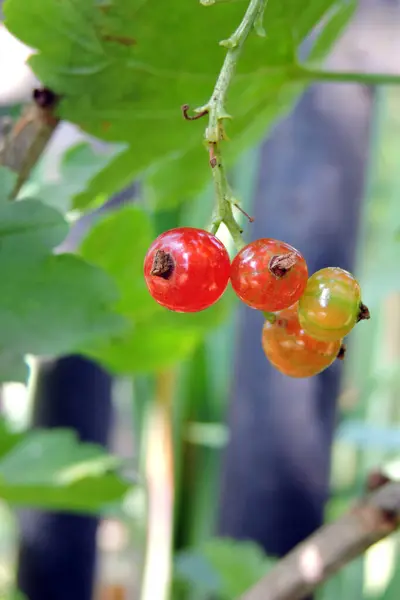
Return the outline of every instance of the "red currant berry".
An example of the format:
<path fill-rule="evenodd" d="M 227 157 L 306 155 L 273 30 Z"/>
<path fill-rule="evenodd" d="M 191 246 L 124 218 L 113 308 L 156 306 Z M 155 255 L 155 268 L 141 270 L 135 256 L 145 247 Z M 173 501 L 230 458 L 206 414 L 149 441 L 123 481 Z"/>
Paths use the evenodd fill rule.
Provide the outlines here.
<path fill-rule="evenodd" d="M 287 376 L 302 378 L 316 375 L 332 364 L 337 357 L 342 355 L 340 340 L 325 342 L 316 340 L 305 333 L 298 320 L 298 305 L 296 304 L 276 314 L 276 322 L 272 323 L 267 321 L 264 325 L 262 335 L 262 344 L 265 355 L 276 369 Z"/>
<path fill-rule="evenodd" d="M 257 240 L 244 247 L 235 257 L 231 266 L 231 281 L 233 289 L 242 301 L 253 308 L 264 311 L 273 312 L 281 310 L 290 306 L 298 300 L 306 287 L 308 274 L 307 266 L 304 258 L 297 250 L 288 244 L 272 239 L 267 238 Z"/>
<path fill-rule="evenodd" d="M 154 299 L 161 305 L 171 310 L 179 312 L 196 312 L 208 308 L 218 300 L 226 289 L 229 280 L 230 266 L 229 254 L 224 246 L 216 237 L 205 230 L 187 227 L 183 227 L 164 232 L 153 242 L 146 255 L 144 263 L 144 273 L 147 286 Z"/>
<path fill-rule="evenodd" d="M 319 340 L 337 340 L 345 337 L 359 320 L 369 318 L 369 310 L 361 303 L 361 291 L 357 280 L 348 272 L 339 268 L 327 267 L 313 274 L 309 279 L 304 294 L 299 302 L 299 320 L 301 325 L 308 334 Z"/>

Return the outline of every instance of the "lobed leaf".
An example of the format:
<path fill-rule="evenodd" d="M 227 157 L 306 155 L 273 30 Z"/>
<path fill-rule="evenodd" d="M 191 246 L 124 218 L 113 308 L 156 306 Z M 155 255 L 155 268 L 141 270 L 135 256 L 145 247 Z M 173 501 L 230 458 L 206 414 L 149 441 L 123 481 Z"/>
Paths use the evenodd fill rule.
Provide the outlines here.
<path fill-rule="evenodd" d="M 220 3 L 207 9 L 196 1 L 172 0 L 166 4 L 137 0 L 105 2 L 88 0 L 29 0 L 7 0 L 5 7 L 6 25 L 13 34 L 38 51 L 29 61 L 39 80 L 63 96 L 59 115 L 101 139 L 117 142 L 126 142 L 130 145 L 89 182 L 87 192 L 76 199 L 77 206 L 84 207 L 100 194 L 112 194 L 140 175 L 150 181 L 155 205 L 172 204 L 185 200 L 201 188 L 206 180 L 208 169 L 206 154 L 201 154 L 201 142 L 205 125 L 204 120 L 188 123 L 182 119 L 180 105 L 187 103 L 194 107 L 203 105 L 208 101 L 225 55 L 225 49 L 217 44 L 237 29 L 246 7 L 246 2 Z M 268 0 L 264 20 L 267 35 L 263 38 L 253 34 L 248 40 L 229 94 L 227 110 L 234 115 L 235 148 L 231 161 L 252 141 L 260 139 L 269 125 L 304 87 L 298 83 L 297 52 L 299 47 L 319 21 L 335 8 L 340 17 L 328 22 L 329 32 L 320 41 L 317 52 L 319 60 L 326 53 L 352 12 L 342 9 L 344 0 L 311 0 L 306 6 L 297 0 Z M 257 129 L 252 126 L 255 119 L 258 123 Z"/>

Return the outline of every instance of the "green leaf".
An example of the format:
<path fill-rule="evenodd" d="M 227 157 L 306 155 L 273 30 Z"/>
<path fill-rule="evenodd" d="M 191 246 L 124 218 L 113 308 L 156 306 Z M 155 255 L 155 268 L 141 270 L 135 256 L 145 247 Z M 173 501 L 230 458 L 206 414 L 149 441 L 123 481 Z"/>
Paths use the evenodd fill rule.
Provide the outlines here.
<path fill-rule="evenodd" d="M 0 596 L 0 600 L 28 600 L 27 597 L 18 590 L 10 589 Z"/>
<path fill-rule="evenodd" d="M 14 187 L 17 177 L 17 175 L 7 168 L 1 165 L 0 166 L 0 200 L 7 200 Z"/>
<path fill-rule="evenodd" d="M 176 331 L 183 330 L 196 332 L 203 335 L 208 329 L 212 329 L 224 322 L 237 301 L 237 297 L 234 293 L 232 289 L 228 287 L 219 301 L 211 307 L 205 310 L 195 313 L 177 313 L 161 308 L 157 306 L 157 315 L 153 315 L 153 319 L 157 325 L 167 325 L 174 328 Z"/>
<path fill-rule="evenodd" d="M 194 196 L 201 191 L 209 173 L 209 166 L 206 156 L 205 149 L 202 144 L 196 143 L 192 148 L 186 148 L 184 152 L 177 152 L 161 161 L 151 166 L 144 174 L 144 189 L 146 196 L 146 200 L 153 209 L 157 210 L 158 208 L 167 209 L 171 208 Z"/>
<path fill-rule="evenodd" d="M 115 333 L 123 328 L 125 322 L 113 312 L 112 307 L 117 298 L 112 281 L 103 272 L 72 255 L 49 256 L 31 263 L 24 261 L 8 260 L 0 254 L 0 276 L 3 282 L 0 304 L 0 348 L 5 348 L 9 351 L 37 354 L 61 354 L 77 349 L 79 345 L 95 339 Z"/>
<path fill-rule="evenodd" d="M 143 275 L 143 264 L 146 252 L 154 238 L 154 231 L 149 218 L 144 211 L 137 207 L 127 206 L 106 216 L 95 224 L 81 246 L 81 254 L 87 260 L 99 266 L 113 277 L 118 286 L 121 297 L 117 307 L 120 312 L 128 317 L 135 319 L 151 314 L 157 309 L 157 305 L 148 292 Z"/>
<path fill-rule="evenodd" d="M 20 352 L 10 352 L 5 349 L 0 352 L 0 383 L 15 382 L 26 383 L 29 375 L 29 368 L 25 361 L 24 353 Z"/>
<path fill-rule="evenodd" d="M 187 102 L 193 107 L 206 104 L 211 94 L 226 51 L 217 43 L 231 34 L 241 21 L 245 8 L 244 2 L 217 3 L 209 10 L 197 2 L 173 0 L 156 8 L 149 2 L 117 0 L 106 5 L 84 0 L 77 5 L 73 0 L 30 0 L 29 4 L 19 0 L 7 0 L 5 5 L 6 25 L 13 34 L 38 51 L 30 60 L 32 68 L 43 83 L 63 96 L 59 114 L 63 119 L 71 121 L 90 133 L 108 141 L 127 142 L 131 145 L 106 167 L 106 174 L 99 174 L 91 182 L 86 193 L 77 198 L 77 205 L 84 206 L 99 194 L 112 194 L 140 174 L 149 177 L 155 204 L 172 204 L 186 199 L 202 186 L 208 173 L 207 156 L 201 146 L 205 125 L 204 120 L 189 123 L 183 120 L 179 106 Z M 287 105 L 281 101 L 283 95 L 292 102 L 302 88 L 298 83 L 297 49 L 314 27 L 331 8 L 339 5 L 338 0 L 312 0 L 305 6 L 297 0 L 268 0 L 264 18 L 267 31 L 265 39 L 253 34 L 248 39 L 229 93 L 228 111 L 235 117 L 232 127 L 236 156 L 252 141 L 265 135 L 265 128 Z M 168 168 L 173 165 L 172 185 L 158 185 L 168 180 Z M 160 165 L 162 172 L 152 171 L 154 165 Z M 326 41 L 323 49 L 329 49 Z"/>
<path fill-rule="evenodd" d="M 132 323 L 132 327 L 120 335 L 93 345 L 85 345 L 84 350 L 89 356 L 100 361 L 111 370 L 117 373 L 145 373 L 167 368 L 188 357 L 207 332 L 224 321 L 229 314 L 232 306 L 231 299 L 228 295 L 210 308 L 200 313 L 191 314 L 173 313 L 155 304 L 153 314 L 149 317 Z"/>
<path fill-rule="evenodd" d="M 187 582 L 196 589 L 206 593 L 217 593 L 226 600 L 235 599 L 262 578 L 273 563 L 272 559 L 267 558 L 256 544 L 249 542 L 238 542 L 230 539 L 214 538 L 205 543 L 197 550 L 190 550 L 179 553 L 175 562 L 175 571 L 176 577 Z"/>
<path fill-rule="evenodd" d="M 36 200 L 29 199 L 19 202 L 0 202 L 0 261 L 2 257 L 12 260 L 26 260 L 30 261 L 44 256 L 64 240 L 68 232 L 68 226 L 62 215 L 55 210 Z"/>
<path fill-rule="evenodd" d="M 26 381 L 27 368 L 23 360 L 24 354 L 60 354 L 73 351 L 83 344 L 101 337 L 116 333 L 124 329 L 125 321 L 112 309 L 119 297 L 112 280 L 102 271 L 79 258 L 68 254 L 54 255 L 51 250 L 64 239 L 69 229 L 62 216 L 52 208 L 32 199 L 15 202 L 8 202 L 0 199 L 0 276 L 2 283 L 2 292 L 0 298 L 0 381 Z"/>
<path fill-rule="evenodd" d="M 53 206 L 65 213 L 75 206 L 79 206 L 81 193 L 93 178 L 107 166 L 122 150 L 120 147 L 108 149 L 101 152 L 95 150 L 91 145 L 86 142 L 82 142 L 65 151 L 61 163 L 59 180 L 55 183 L 42 182 L 34 192 L 42 201 L 51 206 Z M 105 201 L 108 198 L 102 193 L 99 198 L 96 196 L 85 195 L 85 205 L 90 206 L 94 206 Z"/>
<path fill-rule="evenodd" d="M 8 433 L 4 422 L 0 422 L 2 433 L 6 432 L 7 443 L 2 442 L 0 448 L 0 497 L 14 505 L 83 512 L 97 512 L 106 504 L 122 499 L 130 486 L 117 474 L 116 469 L 120 464 L 119 459 L 106 453 L 102 447 L 92 444 L 82 443 L 78 441 L 74 432 L 67 430 L 32 431 L 23 435 Z"/>
<path fill-rule="evenodd" d="M 91 180 L 87 183 L 86 189 L 81 187 L 80 193 L 74 197 L 73 203 L 73 207 L 79 209 L 84 209 L 90 207 L 93 203 L 93 199 L 103 196 L 107 198 L 111 197 L 114 193 L 130 185 L 134 179 L 135 175 L 132 171 L 132 166 L 135 163 L 137 152 L 134 147 L 129 146 L 113 157 L 105 167 L 96 174 L 94 174 Z"/>
<path fill-rule="evenodd" d="M 24 434 L 13 430 L 10 428 L 7 422 L 4 418 L 0 418 L 0 459 L 4 457 L 11 450 L 23 439 Z"/>
<path fill-rule="evenodd" d="M 357 0 L 344 0 L 334 5 L 327 15 L 326 23 L 322 24 L 321 31 L 318 36 L 307 59 L 307 62 L 316 62 L 320 63 L 325 57 L 330 49 L 343 31 L 356 11 L 358 4 Z"/>
<path fill-rule="evenodd" d="M 200 333 L 190 330 L 179 330 L 166 324 L 159 324 L 148 320 L 139 323 L 120 336 L 115 336 L 109 341 L 97 344 L 93 347 L 85 345 L 85 351 L 89 356 L 102 362 L 107 368 L 116 373 L 142 373 L 160 370 L 174 365 L 190 355 L 201 338 Z"/>
<path fill-rule="evenodd" d="M 197 591 L 209 594 L 221 594 L 223 584 L 220 575 L 210 563 L 205 556 L 199 552 L 191 551 L 183 551 L 178 554 L 175 561 L 175 577 L 178 581 L 182 581 L 190 585 L 191 592 L 193 587 Z"/>

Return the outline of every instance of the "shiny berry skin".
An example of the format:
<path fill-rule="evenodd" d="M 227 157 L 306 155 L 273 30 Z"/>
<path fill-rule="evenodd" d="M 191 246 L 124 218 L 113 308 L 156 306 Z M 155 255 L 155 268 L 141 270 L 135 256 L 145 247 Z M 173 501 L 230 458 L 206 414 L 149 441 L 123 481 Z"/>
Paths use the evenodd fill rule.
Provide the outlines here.
<path fill-rule="evenodd" d="M 195 312 L 203 310 L 214 304 L 221 296 L 227 287 L 230 271 L 230 261 L 228 253 L 221 241 L 205 230 L 187 227 L 183 227 L 170 230 L 163 233 L 152 243 L 146 255 L 144 263 L 144 274 L 147 286 L 154 299 L 161 305 L 171 310 L 179 312 Z"/>
<path fill-rule="evenodd" d="M 255 309 L 272 312 L 281 310 L 292 305 L 300 298 L 307 284 L 308 272 L 305 260 L 297 250 L 288 244 L 274 239 L 265 238 L 256 240 L 243 248 L 235 257 L 231 266 L 231 283 L 235 292 L 243 302 Z"/>
<path fill-rule="evenodd" d="M 326 342 L 316 340 L 305 333 L 298 320 L 298 305 L 297 304 L 276 314 L 276 320 L 273 324 L 267 321 L 264 325 L 262 335 L 262 344 L 265 355 L 276 369 L 282 373 L 291 377 L 302 378 L 316 375 L 331 365 L 337 357 L 341 348 L 341 340 Z"/>
<path fill-rule="evenodd" d="M 356 279 L 348 272 L 339 268 L 327 267 L 313 274 L 309 279 L 304 293 L 299 302 L 299 320 L 301 325 L 307 333 L 317 339 L 326 341 L 341 339 L 347 335 L 361 318 L 369 318 L 368 310 L 361 302 L 361 289 Z"/>

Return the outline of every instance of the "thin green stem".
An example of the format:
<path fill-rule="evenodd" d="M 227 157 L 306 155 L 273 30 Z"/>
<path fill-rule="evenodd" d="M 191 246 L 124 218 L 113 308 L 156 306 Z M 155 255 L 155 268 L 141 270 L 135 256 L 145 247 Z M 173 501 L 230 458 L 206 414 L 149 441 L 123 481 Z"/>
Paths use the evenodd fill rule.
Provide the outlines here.
<path fill-rule="evenodd" d="M 209 117 L 209 124 L 206 131 L 206 140 L 211 143 L 218 143 L 223 137 L 221 126 L 221 121 L 230 117 L 225 108 L 225 103 L 228 90 L 236 70 L 237 61 L 242 51 L 245 42 L 250 32 L 257 20 L 265 5 L 266 0 L 251 0 L 242 21 L 232 35 L 226 40 L 221 41 L 220 44 L 228 49 L 226 56 L 208 105 Z"/>
<path fill-rule="evenodd" d="M 240 226 L 236 221 L 233 214 L 233 205 L 237 200 L 233 196 L 222 160 L 220 145 L 213 142 L 210 146 L 211 165 L 213 177 L 216 201 L 215 215 L 211 227 L 211 232 L 216 233 L 220 224 L 224 223 L 228 229 L 231 235 L 235 245 L 238 250 L 244 247 L 245 243 L 242 237 L 242 231 Z"/>
<path fill-rule="evenodd" d="M 355 83 L 367 85 L 400 85 L 400 75 L 391 74 L 365 73 L 334 71 L 329 71 L 314 69 L 299 65 L 298 70 L 295 76 L 299 79 L 308 79 L 311 81 L 321 81 L 341 83 Z"/>
<path fill-rule="evenodd" d="M 231 118 L 225 108 L 227 94 L 236 70 L 236 65 L 244 44 L 251 30 L 262 16 L 266 0 L 250 0 L 248 7 L 242 21 L 229 39 L 219 43 L 228 49 L 225 59 L 210 99 L 207 105 L 197 109 L 196 113 L 208 112 L 209 120 L 205 135 L 205 139 L 209 149 L 211 166 L 215 192 L 216 205 L 213 219 L 210 230 L 215 234 L 221 223 L 225 224 L 231 235 L 237 249 L 240 250 L 245 244 L 242 235 L 242 231 L 233 214 L 233 205 L 239 203 L 234 197 L 228 181 L 221 151 L 221 142 L 226 138 L 223 126 L 223 120 Z"/>

